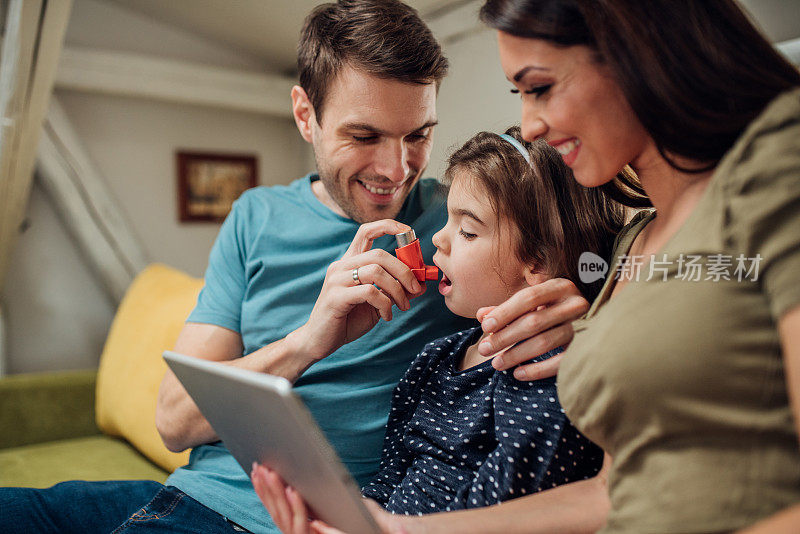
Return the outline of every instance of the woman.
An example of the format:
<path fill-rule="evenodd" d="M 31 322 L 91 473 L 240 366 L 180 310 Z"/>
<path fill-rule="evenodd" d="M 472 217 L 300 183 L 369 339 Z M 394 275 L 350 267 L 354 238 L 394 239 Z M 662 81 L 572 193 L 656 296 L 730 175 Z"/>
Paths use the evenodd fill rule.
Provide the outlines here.
<path fill-rule="evenodd" d="M 580 183 L 589 187 L 606 186 L 627 163 L 633 168 L 656 212 L 641 212 L 622 233 L 607 282 L 565 354 L 558 392 L 573 423 L 608 452 L 610 504 L 606 532 L 725 532 L 756 524 L 751 532 L 795 532 L 800 519 L 800 457 L 797 426 L 800 415 L 800 91 L 800 75 L 760 36 L 733 1 L 674 2 L 667 0 L 538 1 L 490 0 L 482 9 L 481 18 L 497 31 L 503 70 L 522 96 L 522 132 L 528 142 L 542 137 L 558 149 Z M 530 530 L 538 519 L 557 520 L 549 531 L 571 527 L 561 505 L 583 499 L 592 505 L 577 515 L 589 526 L 591 517 L 603 524 L 604 509 L 598 498 L 603 476 L 596 485 L 577 483 L 470 514 L 428 518 L 439 526 L 458 523 L 458 530 Z M 496 333 L 480 351 L 488 355 L 534 332 L 527 346 L 547 344 L 548 332 L 570 337 L 537 308 L 534 288 L 481 315 L 484 330 Z M 524 353 L 507 351 L 494 366 L 508 369 L 526 358 Z"/>
<path fill-rule="evenodd" d="M 800 501 L 800 455 L 796 428 L 800 399 L 800 216 L 800 75 L 754 29 L 734 1 L 677 2 L 659 1 L 547 2 L 492 0 L 483 7 L 482 18 L 496 29 L 504 72 L 523 95 L 523 134 L 527 139 L 544 138 L 560 151 L 578 182 L 590 188 L 608 183 L 625 163 L 633 168 L 656 211 L 640 215 L 619 238 L 616 256 L 628 256 L 613 266 L 605 288 L 567 352 L 559 375 L 559 392 L 570 419 L 611 456 L 609 532 L 714 532 L 741 528 Z M 794 397 L 794 424 L 788 396 Z M 690 273 L 689 260 L 700 268 Z"/>

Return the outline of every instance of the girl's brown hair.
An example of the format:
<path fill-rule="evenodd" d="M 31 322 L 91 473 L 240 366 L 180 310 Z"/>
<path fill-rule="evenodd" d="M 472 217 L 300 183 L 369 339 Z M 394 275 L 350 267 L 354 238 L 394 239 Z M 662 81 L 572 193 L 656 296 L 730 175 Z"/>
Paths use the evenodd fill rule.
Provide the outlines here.
<path fill-rule="evenodd" d="M 557 46 L 585 45 L 596 51 L 598 59 L 609 67 L 637 117 L 654 141 L 660 153 L 672 167 L 685 172 L 703 172 L 714 168 L 747 126 L 779 93 L 800 85 L 800 73 L 770 45 L 748 19 L 734 0 L 677 1 L 673 0 L 488 0 L 481 9 L 480 17 L 489 26 L 515 36 L 545 40 Z M 698 162 L 693 168 L 684 168 L 677 161 L 678 157 Z"/>
<path fill-rule="evenodd" d="M 533 263 L 539 271 L 553 277 L 562 277 L 571 280 L 590 302 L 594 299 L 602 286 L 602 280 L 586 285 L 579 278 L 579 257 L 584 252 L 593 252 L 606 260 L 610 259 L 615 238 L 623 226 L 625 216 L 624 207 L 607 196 L 602 190 L 586 188 L 577 183 L 559 153 L 544 141 L 528 143 L 523 140 L 518 125 L 504 132 L 519 141 L 530 155 L 530 165 L 516 147 L 498 135 L 481 131 L 450 156 L 445 176 L 445 183 L 451 184 L 457 173 L 464 172 L 481 185 L 498 217 L 509 220 L 518 231 L 515 255 L 524 263 Z"/>

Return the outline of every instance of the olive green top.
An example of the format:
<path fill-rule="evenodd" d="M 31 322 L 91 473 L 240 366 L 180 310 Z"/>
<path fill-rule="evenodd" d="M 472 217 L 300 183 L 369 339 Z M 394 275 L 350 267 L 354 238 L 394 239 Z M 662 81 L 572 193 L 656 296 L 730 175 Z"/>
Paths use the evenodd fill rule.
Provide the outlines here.
<path fill-rule="evenodd" d="M 588 313 L 564 357 L 558 380 L 560 400 L 576 427 L 614 458 L 608 486 L 612 505 L 605 532 L 714 532 L 734 530 L 800 501 L 800 447 L 789 404 L 777 323 L 781 316 L 800 303 L 800 89 L 778 96 L 743 134 L 719 164 L 694 212 L 653 259 L 619 261 L 629 250 L 634 237 L 656 215 L 651 211 L 640 212 L 620 235 L 605 286 Z M 616 272 L 632 280 L 609 300 Z M 637 282 L 633 266 L 644 262 Z"/>

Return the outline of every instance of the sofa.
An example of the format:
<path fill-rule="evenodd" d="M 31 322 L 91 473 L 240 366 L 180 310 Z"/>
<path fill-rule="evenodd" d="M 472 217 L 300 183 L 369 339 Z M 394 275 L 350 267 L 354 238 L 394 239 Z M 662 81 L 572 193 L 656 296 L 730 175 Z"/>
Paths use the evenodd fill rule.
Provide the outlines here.
<path fill-rule="evenodd" d="M 187 462 L 189 451 L 174 454 L 165 448 L 156 430 L 154 418 L 158 387 L 167 368 L 160 355 L 173 347 L 185 320 L 195 303 L 203 281 L 166 266 L 155 263 L 142 271 L 132 283 L 116 312 L 100 358 L 98 369 L 14 375 L 0 379 L 0 486 L 47 487 L 64 480 L 148 479 L 163 482 L 172 471 Z"/>

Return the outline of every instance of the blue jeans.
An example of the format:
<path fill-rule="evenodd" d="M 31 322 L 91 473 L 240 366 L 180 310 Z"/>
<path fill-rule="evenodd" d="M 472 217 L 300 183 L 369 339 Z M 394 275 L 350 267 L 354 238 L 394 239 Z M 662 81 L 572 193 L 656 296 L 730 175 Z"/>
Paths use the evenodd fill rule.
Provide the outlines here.
<path fill-rule="evenodd" d="M 231 534 L 243 531 L 224 517 L 196 501 L 175 487 L 162 485 L 156 481 L 112 481 L 96 482 L 74 481 L 60 483 L 48 489 L 18 488 L 0 488 L 0 530 L 3 534 L 30 533 L 144 533 L 159 532 L 182 533 L 220 533 Z"/>

